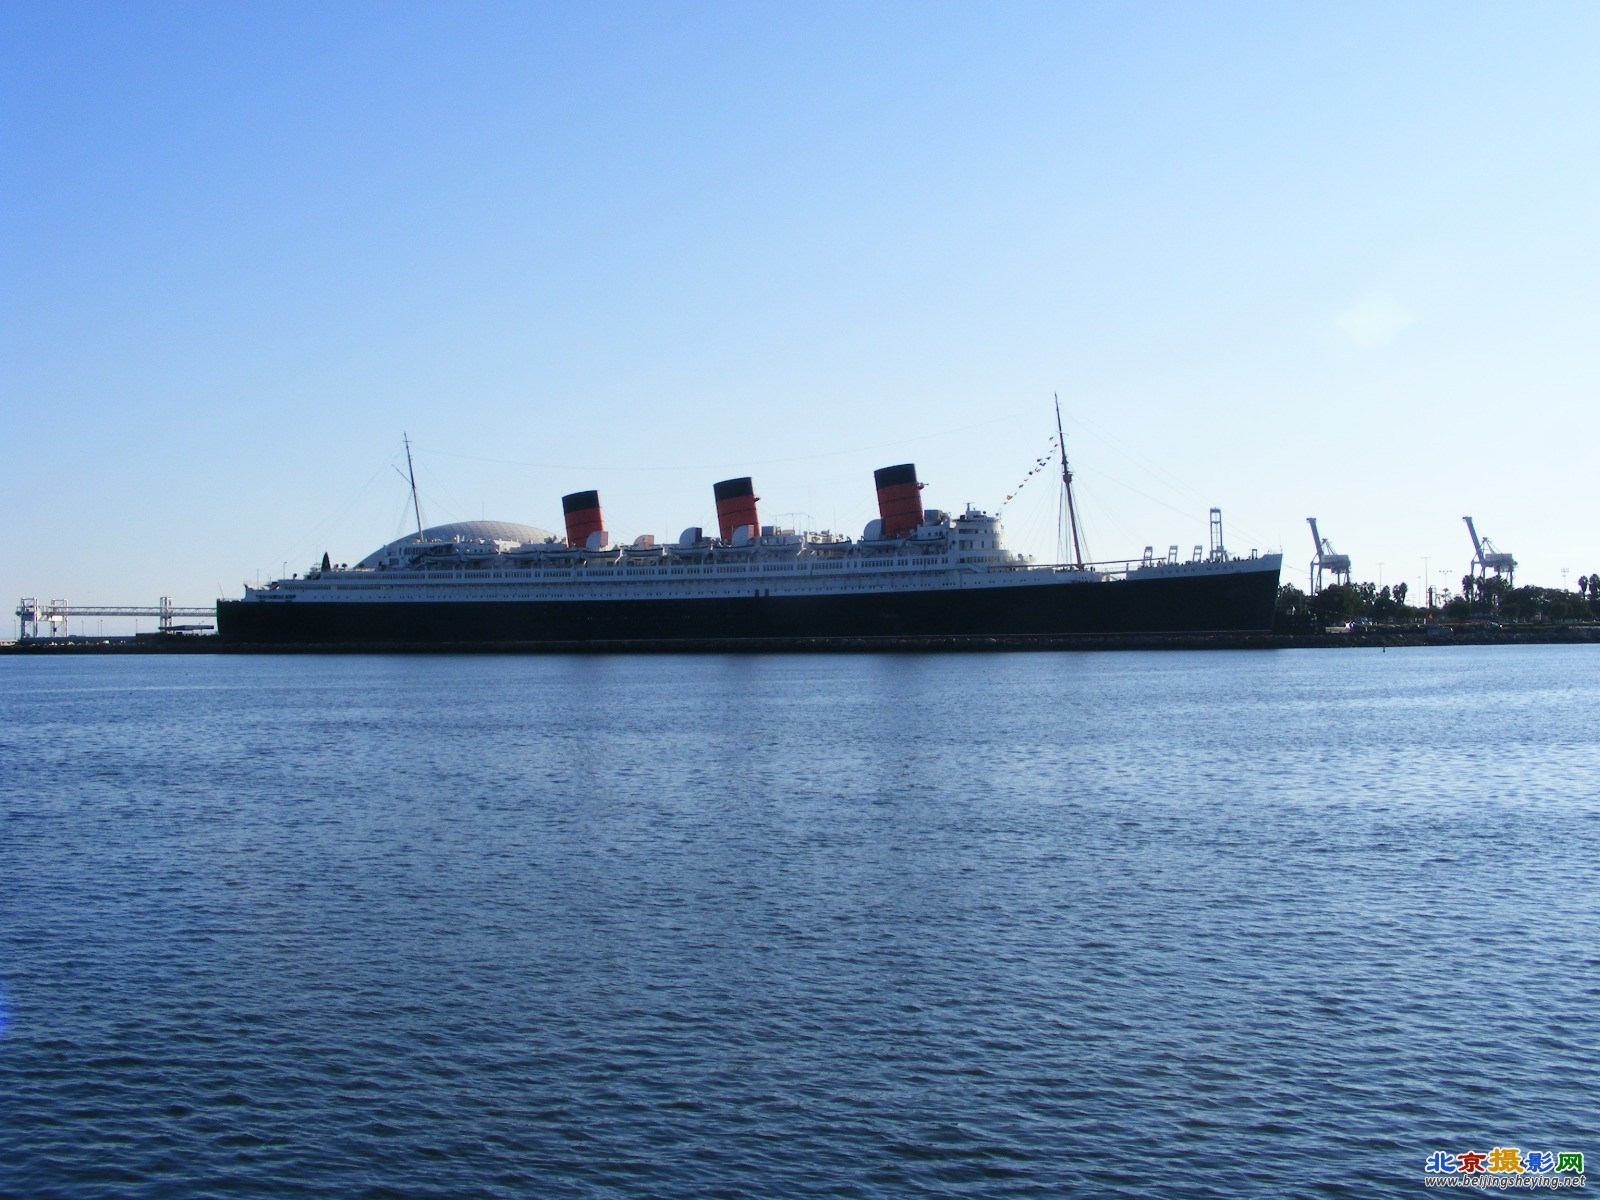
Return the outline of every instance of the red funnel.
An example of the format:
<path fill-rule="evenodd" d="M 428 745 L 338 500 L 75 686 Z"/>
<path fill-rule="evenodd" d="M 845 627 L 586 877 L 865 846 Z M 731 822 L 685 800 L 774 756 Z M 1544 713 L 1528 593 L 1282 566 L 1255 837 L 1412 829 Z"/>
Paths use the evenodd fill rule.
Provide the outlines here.
<path fill-rule="evenodd" d="M 755 526 L 752 536 L 759 534 L 759 520 L 756 506 L 758 498 L 754 495 L 752 479 L 748 476 L 715 483 L 714 488 L 721 539 L 725 542 L 731 542 L 735 531 L 743 525 Z"/>
<path fill-rule="evenodd" d="M 915 466 L 909 463 L 876 470 L 875 475 L 883 538 L 902 537 L 914 530 L 922 519 L 920 492 L 922 486 L 917 480 Z"/>
<path fill-rule="evenodd" d="M 589 535 L 604 528 L 598 492 L 592 490 L 567 495 L 562 498 L 567 534 L 567 545 L 580 549 L 584 547 Z"/>

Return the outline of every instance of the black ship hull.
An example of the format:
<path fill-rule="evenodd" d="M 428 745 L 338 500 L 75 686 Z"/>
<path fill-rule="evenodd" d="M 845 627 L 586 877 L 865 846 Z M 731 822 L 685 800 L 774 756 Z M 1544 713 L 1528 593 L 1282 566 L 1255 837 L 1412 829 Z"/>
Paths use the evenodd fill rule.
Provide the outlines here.
<path fill-rule="evenodd" d="M 589 600 L 420 600 L 320 601 L 304 599 L 218 601 L 217 633 L 224 642 L 284 646 L 521 644 L 557 647 L 782 640 L 1031 638 L 1264 632 L 1270 629 L 1278 586 L 1278 569 L 1260 569 L 963 589 L 868 591 L 828 594 Z"/>

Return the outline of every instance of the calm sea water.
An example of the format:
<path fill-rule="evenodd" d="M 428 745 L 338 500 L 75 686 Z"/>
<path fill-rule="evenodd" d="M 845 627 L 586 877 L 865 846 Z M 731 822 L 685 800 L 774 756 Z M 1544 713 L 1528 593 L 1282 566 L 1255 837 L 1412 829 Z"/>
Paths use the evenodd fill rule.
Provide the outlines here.
<path fill-rule="evenodd" d="M 84 658 L 0 660 L 0 1193 L 36 1197 L 312 1196 L 565 1197 L 1379 1195 L 1419 1193 L 1427 1154 L 1507 1146 L 1600 1154 L 1600 653 L 1585 647 L 1369 651 L 840 657 Z"/>

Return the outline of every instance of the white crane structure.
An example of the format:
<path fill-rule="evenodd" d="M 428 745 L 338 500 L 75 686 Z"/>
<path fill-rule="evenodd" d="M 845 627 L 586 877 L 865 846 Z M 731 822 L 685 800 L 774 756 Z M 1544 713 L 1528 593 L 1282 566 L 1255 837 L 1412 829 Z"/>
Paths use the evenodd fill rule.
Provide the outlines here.
<path fill-rule="evenodd" d="M 1498 550 L 1487 537 L 1479 538 L 1472 517 L 1466 515 L 1463 519 L 1469 531 L 1474 547 L 1474 556 L 1469 568 L 1469 574 L 1485 579 L 1491 570 L 1498 577 L 1505 577 L 1510 585 L 1514 586 L 1514 573 L 1516 562 L 1512 554 Z"/>
<path fill-rule="evenodd" d="M 210 624 L 179 624 L 180 619 L 201 618 L 214 618 L 215 608 L 176 607 L 168 597 L 161 597 L 157 607 L 127 606 L 69 606 L 63 598 L 45 603 L 29 596 L 20 600 L 15 612 L 20 625 L 19 638 L 24 641 L 56 636 L 64 632 L 69 620 L 91 617 L 133 618 L 144 617 L 157 617 L 159 633 L 172 634 L 210 630 Z"/>
<path fill-rule="evenodd" d="M 1315 595 L 1323 589 L 1325 574 L 1332 575 L 1335 583 L 1350 584 L 1351 562 L 1349 556 L 1336 553 L 1328 540 L 1320 536 L 1315 516 L 1307 518 L 1313 538 L 1316 556 L 1309 565 L 1308 586 L 1311 594 Z"/>

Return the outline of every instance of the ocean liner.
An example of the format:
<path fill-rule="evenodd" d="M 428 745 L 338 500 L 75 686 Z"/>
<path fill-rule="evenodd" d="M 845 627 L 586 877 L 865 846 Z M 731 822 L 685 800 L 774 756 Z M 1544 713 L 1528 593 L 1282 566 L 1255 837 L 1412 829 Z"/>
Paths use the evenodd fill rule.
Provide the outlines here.
<path fill-rule="evenodd" d="M 217 634 L 226 643 L 312 646 L 496 644 L 540 648 L 778 645 L 1014 645 L 1095 635 L 1242 633 L 1269 630 L 1279 581 L 1281 554 L 1232 556 L 1223 547 L 1219 509 L 1211 509 L 1211 545 L 1182 560 L 1175 545 L 1167 555 L 1100 563 L 1082 561 L 1071 483 L 1063 452 L 1062 481 L 1072 525 L 1072 562 L 1041 565 L 1005 548 L 1000 518 L 970 506 L 958 514 L 924 507 L 914 464 L 900 464 L 875 472 L 879 513 L 858 538 L 761 524 L 751 477 L 732 478 L 713 485 L 719 528 L 690 527 L 668 546 L 648 535 L 617 545 L 606 530 L 597 491 L 564 496 L 565 538 L 521 525 L 479 521 L 424 529 L 417 509 L 417 531 L 348 566 L 324 560 L 302 575 L 247 588 L 242 599 L 217 602 Z"/>

